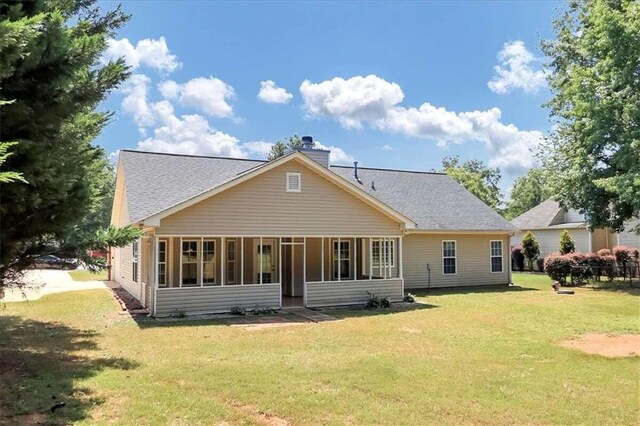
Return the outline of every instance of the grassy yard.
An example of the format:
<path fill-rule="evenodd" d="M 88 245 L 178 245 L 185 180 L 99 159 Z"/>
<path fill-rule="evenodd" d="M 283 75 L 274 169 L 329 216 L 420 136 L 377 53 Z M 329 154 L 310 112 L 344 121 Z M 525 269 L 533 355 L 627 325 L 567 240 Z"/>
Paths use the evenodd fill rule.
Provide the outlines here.
<path fill-rule="evenodd" d="M 71 276 L 74 281 L 91 281 L 95 280 L 102 281 L 107 280 L 107 271 L 105 270 L 95 273 L 87 270 L 83 270 L 79 269 L 80 270 L 75 270 L 69 271 L 69 275 Z"/>
<path fill-rule="evenodd" d="M 551 292 L 546 276 L 521 274 L 514 277 L 519 287 L 470 291 L 440 291 L 418 298 L 427 305 L 384 313 L 349 310 L 331 311 L 343 321 L 275 327 L 234 327 L 208 321 L 136 322 L 117 314 L 117 303 L 106 289 L 49 295 L 36 302 L 8 304 L 0 314 L 0 422 L 183 424 L 286 424 L 381 424 L 639 424 L 639 358 L 610 359 L 563 348 L 557 342 L 588 332 L 640 333 L 640 299 L 638 290 L 599 290 L 578 288 L 574 296 L 559 296 Z M 51 414 L 50 407 L 63 400 L 67 405 Z"/>

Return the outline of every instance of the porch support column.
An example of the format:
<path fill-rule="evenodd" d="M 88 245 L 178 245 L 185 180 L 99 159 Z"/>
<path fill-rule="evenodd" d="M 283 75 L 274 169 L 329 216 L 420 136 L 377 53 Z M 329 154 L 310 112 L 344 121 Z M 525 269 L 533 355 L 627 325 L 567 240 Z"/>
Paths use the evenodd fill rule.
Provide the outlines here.
<path fill-rule="evenodd" d="M 353 261 L 354 267 L 354 272 L 353 279 L 354 281 L 357 280 L 357 275 L 358 269 L 357 262 L 358 264 L 357 249 L 357 239 L 358 238 L 354 237 L 354 257 Z"/>
<path fill-rule="evenodd" d="M 259 274 L 259 284 L 263 284 L 263 259 L 262 252 L 263 246 L 262 248 L 263 243 L 263 239 L 261 236 L 259 239 L 259 248 L 258 252 L 260 257 Z"/>
<path fill-rule="evenodd" d="M 373 264 L 372 260 L 373 260 L 372 248 L 373 246 L 372 241 L 373 241 L 372 237 L 369 237 L 369 280 L 372 280 L 373 278 Z"/>
<path fill-rule="evenodd" d="M 240 281 L 240 285 L 244 285 L 244 237 L 241 237 L 241 241 L 240 258 L 241 262 L 240 275 L 241 280 Z"/>
<path fill-rule="evenodd" d="M 179 261 L 178 265 L 179 269 L 179 287 L 182 287 L 182 241 L 182 237 L 180 237 L 179 242 Z"/>
<path fill-rule="evenodd" d="M 391 278 L 391 267 L 392 263 L 391 250 L 391 245 L 392 239 L 388 237 L 387 242 L 387 278 Z"/>
<path fill-rule="evenodd" d="M 325 267 L 324 262 L 324 250 L 325 252 L 324 245 L 325 239 L 323 236 L 321 239 L 321 281 L 324 282 L 324 271 Z"/>
<path fill-rule="evenodd" d="M 303 237 L 303 285 L 306 286 L 307 279 L 306 272 L 306 237 Z"/>
<path fill-rule="evenodd" d="M 159 287 L 158 279 L 159 275 L 159 265 L 158 261 L 159 251 L 159 240 L 157 236 L 152 236 L 152 266 L 153 276 L 152 280 L 153 288 L 156 289 Z M 165 252 L 166 254 L 166 249 Z"/>
<path fill-rule="evenodd" d="M 199 279 L 200 286 L 202 287 L 204 282 L 204 261 L 203 257 L 204 251 L 204 238 L 202 237 L 201 236 L 200 241 L 199 248 L 197 248 L 196 252 L 196 256 L 198 259 L 198 251 L 200 254 L 199 258 L 200 262 L 200 267 L 196 269 L 198 270 L 199 268 L 199 275 L 197 272 L 197 279 Z"/>
<path fill-rule="evenodd" d="M 224 277 L 225 269 L 225 254 L 226 256 L 225 238 L 221 236 L 221 248 L 220 246 L 221 260 L 220 264 L 221 272 L 221 286 L 225 286 L 225 275 Z"/>
<path fill-rule="evenodd" d="M 403 279 L 403 237 L 399 237 L 398 240 L 398 254 L 397 261 L 398 265 L 399 277 L 401 279 Z"/>
<path fill-rule="evenodd" d="M 278 241 L 279 241 L 279 247 L 278 260 L 279 264 L 278 275 L 278 281 L 281 285 L 280 287 L 282 290 L 282 282 L 283 284 L 282 275 L 282 237 L 280 237 Z"/>

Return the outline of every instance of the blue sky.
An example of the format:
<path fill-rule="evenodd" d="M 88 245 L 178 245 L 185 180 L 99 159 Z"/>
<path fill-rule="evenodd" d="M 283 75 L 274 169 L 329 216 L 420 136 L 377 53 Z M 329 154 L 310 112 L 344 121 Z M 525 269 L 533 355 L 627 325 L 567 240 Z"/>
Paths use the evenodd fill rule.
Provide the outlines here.
<path fill-rule="evenodd" d="M 444 156 L 482 159 L 503 169 L 505 190 L 513 178 L 536 164 L 530 152 L 549 128 L 548 112 L 541 106 L 548 98 L 539 43 L 541 39 L 553 37 L 551 21 L 560 2 L 498 2 L 368 3 L 356 2 L 278 3 L 158 2 L 123 2 L 123 9 L 134 16 L 115 37 L 105 58 L 124 56 L 133 68 L 134 77 L 108 99 L 104 107 L 117 112 L 113 121 L 97 140 L 110 154 L 124 148 L 212 155 L 263 157 L 269 143 L 293 134 L 311 135 L 325 146 L 333 147 L 335 162 L 359 161 L 362 166 L 426 170 L 439 167 Z M 104 9 L 116 5 L 104 2 Z"/>

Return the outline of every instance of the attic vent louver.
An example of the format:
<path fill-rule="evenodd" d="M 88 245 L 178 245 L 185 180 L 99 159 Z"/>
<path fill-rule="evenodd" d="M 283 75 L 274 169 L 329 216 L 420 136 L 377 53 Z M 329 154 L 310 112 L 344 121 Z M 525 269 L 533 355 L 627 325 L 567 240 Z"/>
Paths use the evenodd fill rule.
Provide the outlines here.
<path fill-rule="evenodd" d="M 286 175 L 286 192 L 301 192 L 301 173 L 287 172 Z"/>

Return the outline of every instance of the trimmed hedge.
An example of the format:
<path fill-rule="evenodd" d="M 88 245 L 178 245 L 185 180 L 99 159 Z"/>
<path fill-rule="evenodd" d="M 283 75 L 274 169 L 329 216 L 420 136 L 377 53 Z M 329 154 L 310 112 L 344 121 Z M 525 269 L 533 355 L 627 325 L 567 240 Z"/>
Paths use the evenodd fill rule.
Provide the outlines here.
<path fill-rule="evenodd" d="M 609 255 L 600 255 L 592 253 L 583 253 L 578 252 L 562 255 L 558 253 L 553 253 L 544 258 L 544 264 L 545 271 L 548 276 L 564 285 L 569 284 L 566 278 L 572 276 L 573 282 L 579 284 L 583 283 L 586 279 L 594 278 L 599 281 L 601 276 L 605 276 L 612 280 L 614 274 L 614 270 L 616 265 L 616 257 Z"/>

